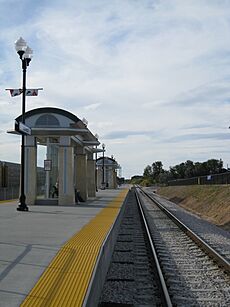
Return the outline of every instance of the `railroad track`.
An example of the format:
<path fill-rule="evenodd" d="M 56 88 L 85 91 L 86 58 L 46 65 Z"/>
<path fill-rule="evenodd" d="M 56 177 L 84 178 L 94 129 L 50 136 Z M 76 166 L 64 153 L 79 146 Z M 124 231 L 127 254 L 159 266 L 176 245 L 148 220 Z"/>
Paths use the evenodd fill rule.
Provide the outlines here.
<path fill-rule="evenodd" d="M 230 265 L 227 259 L 222 256 L 185 225 L 162 205 L 159 200 L 140 189 L 138 189 L 141 196 L 142 202 L 147 219 L 160 263 L 169 293 L 173 305 L 180 306 L 230 306 Z"/>
<path fill-rule="evenodd" d="M 199 240 L 198 236 L 189 232 L 185 225 L 179 227 L 180 221 L 176 219 L 172 220 L 172 216 L 166 212 L 162 205 L 139 188 L 129 192 L 124 214 L 119 230 L 111 262 L 101 296 L 99 306 L 103 307 L 116 306 L 213 306 L 230 306 L 230 288 L 229 265 L 226 259 L 219 255 L 211 248 L 203 245 L 203 240 Z"/>
<path fill-rule="evenodd" d="M 99 305 L 100 307 L 117 306 L 172 306 L 171 302 L 157 258 L 148 228 L 144 216 L 138 196 L 133 188 L 129 193 L 127 201 L 125 205 L 124 214 L 119 230 L 113 253 L 111 262 L 103 289 Z"/>
<path fill-rule="evenodd" d="M 184 224 L 192 230 L 204 241 L 217 252 L 230 264 L 230 233 L 226 231 L 203 220 L 196 217 L 191 218 L 192 214 L 188 214 L 188 211 L 185 215 L 185 210 L 180 207 L 180 206 L 173 203 L 167 199 L 158 195 L 150 188 L 144 188 L 144 190 L 150 198 L 157 203 L 159 203 L 175 215 L 178 219 L 183 221 Z"/>

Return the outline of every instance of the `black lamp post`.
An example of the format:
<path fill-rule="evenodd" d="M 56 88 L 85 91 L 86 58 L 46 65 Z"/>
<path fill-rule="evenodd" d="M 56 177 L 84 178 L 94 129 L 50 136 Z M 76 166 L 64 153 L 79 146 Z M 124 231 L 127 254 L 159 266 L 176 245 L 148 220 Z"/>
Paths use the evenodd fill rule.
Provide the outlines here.
<path fill-rule="evenodd" d="M 103 154 L 102 169 L 102 186 L 103 190 L 105 187 L 105 183 L 104 178 L 105 180 L 104 176 L 105 178 L 104 173 L 104 156 L 105 148 L 105 144 L 104 143 L 102 144 Z"/>
<path fill-rule="evenodd" d="M 97 192 L 98 191 L 97 180 L 97 144 L 96 147 L 96 152 L 95 161 L 96 159 L 95 166 L 95 181 L 96 185 L 95 183 L 96 191 Z M 99 136 L 98 134 L 95 134 L 96 139 L 98 140 Z"/>
<path fill-rule="evenodd" d="M 15 48 L 21 60 L 22 64 L 23 77 L 22 90 L 22 114 L 21 121 L 22 119 L 22 124 L 25 124 L 25 111 L 26 89 L 26 71 L 32 58 L 32 53 L 33 53 L 32 49 L 28 47 L 26 41 L 20 37 L 15 43 Z M 28 211 L 28 207 L 26 204 L 26 198 L 24 189 L 25 167 L 25 136 L 26 135 L 22 134 L 21 149 L 21 187 L 20 191 L 19 204 L 17 208 L 18 211 Z"/>

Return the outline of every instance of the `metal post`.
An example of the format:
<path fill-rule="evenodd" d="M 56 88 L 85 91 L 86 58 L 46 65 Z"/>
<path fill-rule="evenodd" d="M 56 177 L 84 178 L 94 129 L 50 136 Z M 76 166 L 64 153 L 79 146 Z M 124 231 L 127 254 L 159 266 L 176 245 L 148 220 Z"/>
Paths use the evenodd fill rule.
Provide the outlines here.
<path fill-rule="evenodd" d="M 102 183 L 104 186 L 105 181 L 104 183 L 104 150 L 103 152 L 103 160 L 102 173 Z"/>
<path fill-rule="evenodd" d="M 28 206 L 26 205 L 25 186 L 25 140 L 25 136 L 26 135 L 22 134 L 21 147 L 21 185 L 19 201 L 19 205 L 17 208 L 18 211 L 28 211 Z M 25 109 L 26 89 L 26 78 L 27 60 L 23 58 L 21 59 L 22 63 L 23 76 L 22 93 L 22 123 L 25 124 Z"/>
<path fill-rule="evenodd" d="M 104 172 L 104 165 L 105 167 L 104 162 L 104 158 L 105 146 L 106 145 L 102 144 L 103 151 L 103 155 L 102 168 L 102 186 L 103 190 L 105 187 L 105 183 L 104 178 L 105 180 L 104 175 L 105 175 Z"/>
<path fill-rule="evenodd" d="M 22 65 L 23 76 L 22 89 L 22 109 L 21 122 L 24 126 L 25 122 L 25 113 L 26 91 L 26 73 L 27 67 L 31 61 L 33 50 L 29 47 L 24 39 L 20 37 L 15 43 L 15 48 L 20 58 Z M 25 190 L 25 137 L 23 132 L 22 131 L 21 148 L 21 170 L 20 181 L 21 179 L 20 185 L 21 183 L 20 190 L 19 205 L 17 208 L 18 211 L 28 211 L 28 208 L 26 204 L 26 198 L 24 188 Z"/>
<path fill-rule="evenodd" d="M 95 180 L 96 192 L 98 192 L 97 181 L 97 145 L 96 147 L 96 152 L 95 161 L 96 159 L 95 164 Z"/>

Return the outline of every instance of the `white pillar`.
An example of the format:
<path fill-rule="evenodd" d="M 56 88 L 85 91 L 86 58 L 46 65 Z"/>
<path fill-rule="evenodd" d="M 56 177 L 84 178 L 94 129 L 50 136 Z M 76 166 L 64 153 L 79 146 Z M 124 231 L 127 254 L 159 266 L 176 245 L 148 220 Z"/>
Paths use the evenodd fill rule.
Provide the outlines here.
<path fill-rule="evenodd" d="M 47 171 L 45 173 L 46 178 L 45 181 L 45 197 L 47 200 L 50 196 L 50 173 L 51 172 Z M 50 148 L 49 137 L 47 137 L 46 150 L 46 159 L 50 159 Z"/>
<path fill-rule="evenodd" d="M 74 154 L 73 147 L 70 146 L 70 138 L 68 137 L 60 137 L 59 155 L 58 160 L 59 177 L 58 188 L 59 191 L 58 202 L 59 205 L 70 205 L 75 204 L 74 182 Z"/>
<path fill-rule="evenodd" d="M 25 186 L 26 204 L 30 205 L 34 205 L 36 199 L 37 189 L 37 150 L 35 137 L 31 136 L 26 136 L 25 139 Z"/>
<path fill-rule="evenodd" d="M 96 193 L 95 176 L 95 160 L 93 160 L 93 155 L 89 154 L 91 155 L 88 155 L 87 166 L 87 178 L 88 196 L 91 197 L 96 197 Z"/>
<path fill-rule="evenodd" d="M 116 189 L 117 189 L 117 173 L 115 169 L 113 169 L 113 188 Z"/>
<path fill-rule="evenodd" d="M 81 147 L 77 147 L 76 156 L 76 188 L 83 200 L 86 201 L 88 197 L 88 193 L 87 174 L 87 156 L 84 150 L 85 149 Z"/>

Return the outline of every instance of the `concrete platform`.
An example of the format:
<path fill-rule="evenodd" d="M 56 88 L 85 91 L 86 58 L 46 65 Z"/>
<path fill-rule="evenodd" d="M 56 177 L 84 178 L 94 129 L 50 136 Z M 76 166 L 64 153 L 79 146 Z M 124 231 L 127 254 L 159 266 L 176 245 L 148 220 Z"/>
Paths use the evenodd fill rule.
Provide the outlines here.
<path fill-rule="evenodd" d="M 122 189 L 115 190 L 104 190 L 97 193 L 96 199 L 73 206 L 52 206 L 38 205 L 29 207 L 29 212 L 20 212 L 16 210 L 17 206 L 17 202 L 0 202 L 0 298 L 0 306 L 3 307 L 19 306 L 25 299 L 51 261 L 66 242 L 77 233 L 87 224 L 104 208 L 115 198 L 121 193 Z"/>

